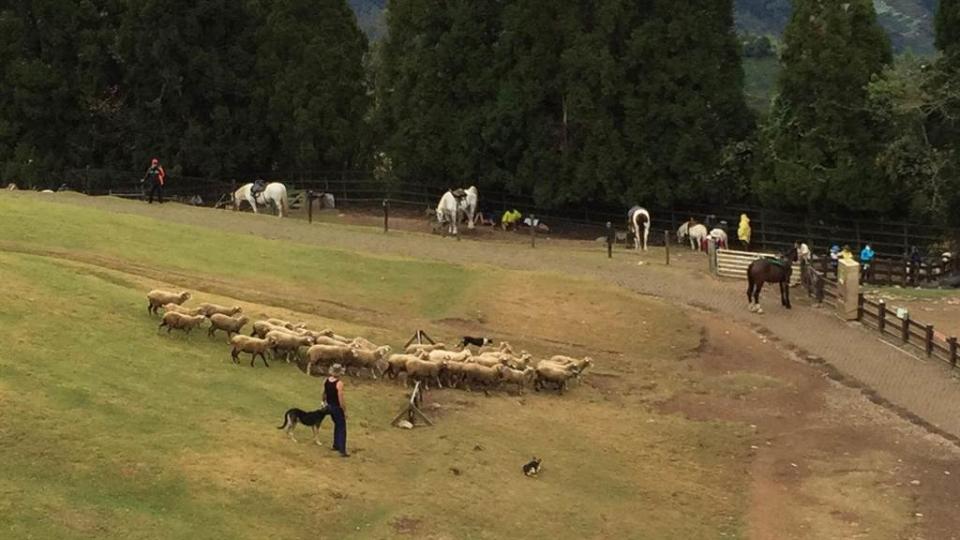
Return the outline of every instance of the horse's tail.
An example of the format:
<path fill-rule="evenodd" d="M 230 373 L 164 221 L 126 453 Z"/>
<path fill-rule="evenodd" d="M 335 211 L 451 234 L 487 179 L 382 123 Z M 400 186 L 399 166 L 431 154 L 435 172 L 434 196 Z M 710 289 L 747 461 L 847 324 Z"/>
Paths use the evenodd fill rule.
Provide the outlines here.
<path fill-rule="evenodd" d="M 280 217 L 286 216 L 289 211 L 289 202 L 285 185 L 283 187 L 278 204 Z"/>
<path fill-rule="evenodd" d="M 752 270 L 756 261 L 749 263 L 746 271 L 748 284 L 747 294 L 748 298 L 748 301 L 752 301 L 752 294 L 754 290 L 755 286 L 755 281 Z"/>

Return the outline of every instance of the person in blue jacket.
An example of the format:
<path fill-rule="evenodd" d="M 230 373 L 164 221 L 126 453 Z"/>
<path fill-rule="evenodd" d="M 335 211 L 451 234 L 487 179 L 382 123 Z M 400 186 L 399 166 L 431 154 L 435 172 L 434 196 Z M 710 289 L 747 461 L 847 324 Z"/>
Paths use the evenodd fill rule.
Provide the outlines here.
<path fill-rule="evenodd" d="M 860 262 L 862 266 L 862 273 L 864 282 L 868 281 L 871 277 L 872 264 L 875 257 L 875 252 L 868 243 L 861 251 L 860 256 Z"/>

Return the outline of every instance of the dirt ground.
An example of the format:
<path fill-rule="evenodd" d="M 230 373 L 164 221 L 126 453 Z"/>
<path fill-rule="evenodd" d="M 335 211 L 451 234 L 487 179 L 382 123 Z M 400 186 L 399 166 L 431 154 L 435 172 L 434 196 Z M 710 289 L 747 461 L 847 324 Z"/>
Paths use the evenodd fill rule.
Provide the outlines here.
<path fill-rule="evenodd" d="M 956 445 L 871 402 L 862 392 L 834 381 L 829 371 L 775 336 L 765 327 L 745 323 L 705 301 L 702 306 L 696 301 L 687 302 L 686 312 L 701 329 L 701 344 L 695 353 L 679 356 L 675 369 L 688 372 L 689 388 L 660 395 L 644 385 L 642 372 L 626 377 L 617 375 L 635 369 L 612 360 L 607 370 L 585 379 L 584 388 L 627 405 L 647 402 L 661 412 L 704 422 L 731 421 L 749 425 L 754 435 L 746 439 L 749 458 L 742 466 L 751 483 L 750 506 L 746 509 L 749 537 L 760 539 L 854 538 L 946 540 L 960 538 L 960 486 L 955 479 L 960 473 L 960 451 Z M 147 214 L 189 223 L 278 238 L 287 235 L 272 227 L 260 228 L 257 221 L 231 216 L 214 222 L 201 213 L 174 208 L 160 210 L 107 199 L 77 199 L 69 202 Z M 499 264 L 517 264 L 518 255 L 496 245 L 530 242 L 529 236 L 481 229 L 470 237 L 494 240 L 480 256 L 464 256 L 464 262 L 488 265 L 493 272 Z M 529 263 L 544 271 L 561 256 L 588 276 L 593 265 L 580 262 L 588 251 L 591 262 L 599 245 L 589 241 L 563 241 L 564 254 L 548 250 L 558 242 L 545 234 L 540 248 L 551 256 Z M 702 279 L 702 257 L 678 250 L 673 254 L 671 275 L 687 277 L 675 287 L 688 287 Z M 545 316 L 527 333 L 521 320 L 515 321 L 516 335 L 534 334 L 570 344 L 571 320 L 554 329 Z M 356 226 L 378 225 L 378 215 L 323 212 L 317 221 Z M 391 230 L 426 233 L 424 220 L 396 217 L 391 220 Z M 564 312 L 564 300 L 556 298 L 540 306 L 546 312 Z M 960 307 L 946 302 L 943 324 L 958 324 L 949 314 L 960 313 Z M 472 327 L 472 321 L 442 321 L 450 330 Z M 393 247 L 391 253 L 416 257 L 417 247 Z M 621 344 L 604 353 L 609 359 L 624 352 Z M 366 248 L 376 253 L 378 242 L 371 240 Z M 464 241 L 460 246 L 475 248 L 474 242 Z M 632 260 L 618 268 L 639 266 Z M 596 342 L 584 345 L 596 350 Z M 535 282 L 526 288 L 535 292 Z"/>

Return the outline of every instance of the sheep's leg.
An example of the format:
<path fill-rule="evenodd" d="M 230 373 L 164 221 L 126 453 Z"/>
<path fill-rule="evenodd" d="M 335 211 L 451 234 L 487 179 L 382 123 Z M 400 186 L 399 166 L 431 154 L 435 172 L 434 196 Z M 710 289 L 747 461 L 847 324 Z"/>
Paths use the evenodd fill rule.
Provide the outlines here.
<path fill-rule="evenodd" d="M 210 337 L 214 336 L 215 328 L 211 326 L 208 330 L 208 337 Z"/>
<path fill-rule="evenodd" d="M 231 355 L 233 363 L 239 365 L 239 359 L 238 361 L 239 351 L 235 348 L 231 350 Z"/>

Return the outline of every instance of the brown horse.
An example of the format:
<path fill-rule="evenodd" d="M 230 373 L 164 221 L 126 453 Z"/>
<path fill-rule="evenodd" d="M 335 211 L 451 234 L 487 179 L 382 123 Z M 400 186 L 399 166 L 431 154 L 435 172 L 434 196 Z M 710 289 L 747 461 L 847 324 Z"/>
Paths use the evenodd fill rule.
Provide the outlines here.
<path fill-rule="evenodd" d="M 763 313 L 759 303 L 760 293 L 764 283 L 779 283 L 781 296 L 781 303 L 786 309 L 791 309 L 789 294 L 789 283 L 792 270 L 792 263 L 793 257 L 789 255 L 778 258 L 763 258 L 753 261 L 748 267 L 747 272 L 748 286 L 747 293 L 750 312 Z"/>

